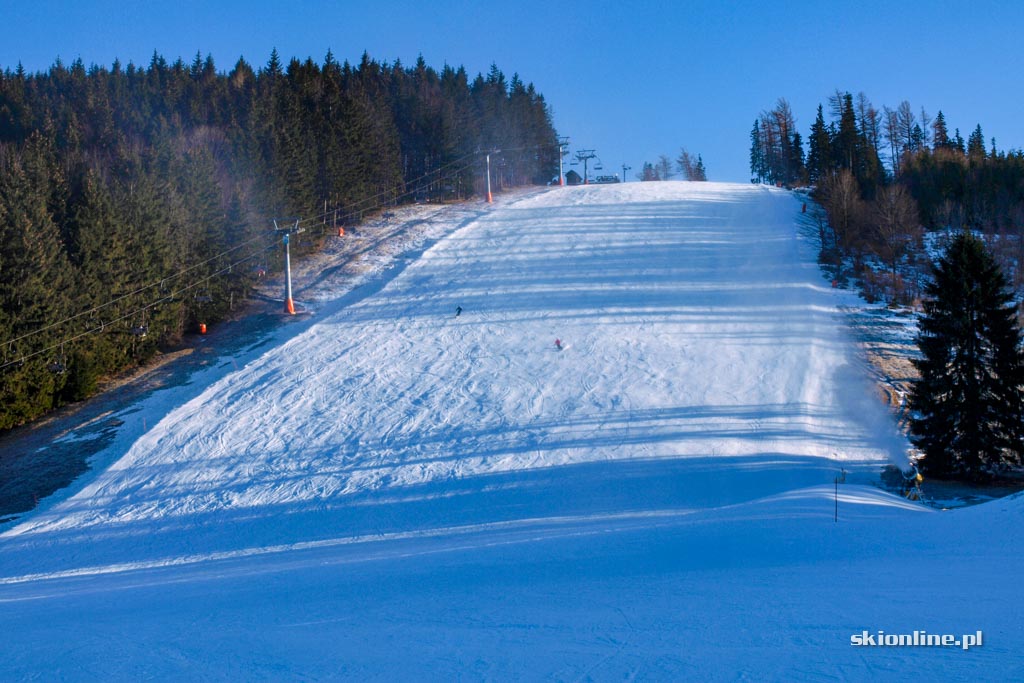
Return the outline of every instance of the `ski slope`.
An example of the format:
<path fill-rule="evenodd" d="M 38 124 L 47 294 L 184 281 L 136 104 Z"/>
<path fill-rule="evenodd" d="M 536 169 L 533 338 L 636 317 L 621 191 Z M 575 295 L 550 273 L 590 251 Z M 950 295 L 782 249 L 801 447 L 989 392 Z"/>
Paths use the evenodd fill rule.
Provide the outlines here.
<path fill-rule="evenodd" d="M 425 242 L 354 291 L 328 269 L 312 274 L 304 295 L 313 314 L 196 377 L 203 390 L 160 392 L 134 408 L 98 470 L 0 535 L 0 616 L 11 652 L 0 664 L 4 678 L 405 679 L 781 679 L 878 680 L 910 673 L 1024 672 L 1020 618 L 1006 611 L 1019 597 L 1020 561 L 1013 540 L 1023 510 L 1017 499 L 941 514 L 886 494 L 871 486 L 885 462 L 905 462 L 906 443 L 870 392 L 837 308 L 847 296 L 826 286 L 796 224 L 799 202 L 786 192 L 759 186 L 666 182 L 553 189 L 517 196 L 458 220 L 438 213 Z M 985 633 L 985 645 L 972 650 L 850 647 L 850 635 L 880 629 L 891 632 Z"/>

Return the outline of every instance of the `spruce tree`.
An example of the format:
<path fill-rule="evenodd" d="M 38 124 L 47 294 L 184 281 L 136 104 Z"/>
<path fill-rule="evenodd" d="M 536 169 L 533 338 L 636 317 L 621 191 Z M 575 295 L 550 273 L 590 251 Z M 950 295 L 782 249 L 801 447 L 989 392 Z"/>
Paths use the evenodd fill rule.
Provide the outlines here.
<path fill-rule="evenodd" d="M 1022 395 L 1024 384 L 1024 363 L 1014 301 L 999 267 L 979 239 L 965 232 L 956 237 L 936 265 L 933 281 L 926 290 L 925 314 L 920 323 L 918 342 L 922 357 L 914 363 L 921 375 L 913 388 L 911 399 L 915 415 L 910 424 L 914 442 L 924 453 L 920 469 L 934 476 L 980 480 L 1021 462 L 1024 415 Z"/>
<path fill-rule="evenodd" d="M 751 145 L 750 150 L 750 160 L 751 182 L 756 183 L 764 182 L 764 174 L 763 170 L 764 164 L 761 135 L 759 120 L 755 119 L 750 136 Z"/>
<path fill-rule="evenodd" d="M 828 130 L 825 124 L 822 105 L 819 104 L 815 121 L 812 125 L 809 140 L 809 149 L 806 164 L 809 183 L 816 184 L 821 179 L 830 174 L 833 169 L 830 138 Z"/>
<path fill-rule="evenodd" d="M 948 135 L 948 130 L 943 112 L 940 109 L 933 124 L 933 145 L 936 150 L 951 147 L 951 142 Z"/>
<path fill-rule="evenodd" d="M 972 160 L 984 160 L 986 156 L 984 136 L 979 123 L 976 128 L 969 136 L 967 144 L 967 155 Z"/>

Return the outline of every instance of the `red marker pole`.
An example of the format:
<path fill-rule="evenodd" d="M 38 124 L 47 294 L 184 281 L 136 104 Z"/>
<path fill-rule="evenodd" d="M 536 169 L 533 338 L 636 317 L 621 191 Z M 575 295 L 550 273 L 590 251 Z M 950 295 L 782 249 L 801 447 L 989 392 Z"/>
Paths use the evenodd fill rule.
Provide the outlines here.
<path fill-rule="evenodd" d="M 487 203 L 493 203 L 493 199 L 492 195 L 490 177 L 490 154 L 486 154 L 486 173 L 487 199 Z"/>
<path fill-rule="evenodd" d="M 558 186 L 564 186 L 563 161 L 563 150 L 564 144 L 559 144 L 559 179 Z"/>
<path fill-rule="evenodd" d="M 286 287 L 285 296 L 286 312 L 292 315 L 296 314 L 292 294 L 292 285 L 290 265 L 289 234 L 286 232 L 283 238 L 283 243 L 285 247 L 285 277 Z"/>

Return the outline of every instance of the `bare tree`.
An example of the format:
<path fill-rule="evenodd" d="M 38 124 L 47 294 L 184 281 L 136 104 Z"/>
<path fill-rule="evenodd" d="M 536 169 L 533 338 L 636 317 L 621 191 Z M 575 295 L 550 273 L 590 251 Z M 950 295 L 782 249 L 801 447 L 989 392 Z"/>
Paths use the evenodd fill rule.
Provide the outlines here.
<path fill-rule="evenodd" d="M 946 228 L 948 232 L 959 232 L 963 227 L 963 219 L 964 213 L 962 203 L 956 199 L 950 198 L 945 198 L 939 206 L 937 216 L 940 226 Z"/>
<path fill-rule="evenodd" d="M 922 105 L 920 112 L 920 116 L 921 120 L 920 124 L 923 134 L 922 143 L 927 146 L 931 144 L 931 133 L 933 126 L 933 120 L 927 113 L 924 107 Z"/>
<path fill-rule="evenodd" d="M 900 143 L 900 153 L 907 149 L 913 149 L 914 139 L 914 128 L 917 123 L 916 118 L 909 102 L 905 100 L 901 102 L 896 111 L 897 124 Z"/>
<path fill-rule="evenodd" d="M 865 93 L 861 92 L 857 94 L 856 104 L 857 122 L 860 129 L 865 138 L 875 151 L 876 156 L 880 155 L 881 135 L 881 114 L 875 109 Z"/>
<path fill-rule="evenodd" d="M 835 263 L 838 275 L 844 255 L 852 253 L 855 247 L 861 240 L 861 226 L 863 221 L 864 209 L 859 186 L 853 174 L 847 169 L 841 169 L 838 173 L 830 176 L 822 186 L 823 204 L 828 214 L 835 255 Z"/>
<path fill-rule="evenodd" d="M 763 160 L 767 174 L 768 182 L 788 185 L 801 181 L 804 172 L 803 165 L 802 144 L 791 107 L 784 98 L 780 98 L 773 109 L 762 113 L 759 118 L 758 132 L 760 145 L 759 158 Z"/>
<path fill-rule="evenodd" d="M 842 116 L 844 101 L 846 94 L 845 92 L 837 88 L 833 94 L 829 96 L 828 100 L 830 116 L 834 122 L 838 122 Z"/>
<path fill-rule="evenodd" d="M 679 172 L 688 180 L 693 180 L 695 173 L 695 166 L 696 162 L 685 148 L 681 148 L 680 154 L 676 161 L 676 166 Z"/>
<path fill-rule="evenodd" d="M 667 155 L 661 154 L 658 161 L 655 165 L 655 168 L 660 180 L 669 180 L 674 174 L 672 170 L 672 164 L 670 159 Z"/>
<path fill-rule="evenodd" d="M 896 112 L 887 106 L 883 106 L 882 122 L 886 141 L 889 145 L 889 153 L 891 165 L 894 176 L 899 176 L 900 145 L 899 129 Z"/>
<path fill-rule="evenodd" d="M 695 157 L 688 152 L 685 148 L 681 148 L 680 154 L 676 161 L 677 169 L 687 181 L 707 181 L 706 173 L 701 156 L 699 154 Z"/>
<path fill-rule="evenodd" d="M 871 215 L 874 226 L 871 248 L 878 257 L 885 261 L 889 269 L 890 279 L 890 302 L 895 304 L 900 294 L 899 278 L 897 271 L 899 262 L 920 244 L 922 235 L 916 203 L 907 190 L 900 184 L 894 184 L 880 189 L 872 205 Z"/>
<path fill-rule="evenodd" d="M 907 150 L 913 149 L 915 136 L 914 132 L 915 126 L 924 134 L 917 122 L 909 101 L 902 101 L 895 111 L 883 106 L 882 122 L 886 140 L 889 144 L 892 168 L 894 176 L 899 176 L 902 156 Z"/>

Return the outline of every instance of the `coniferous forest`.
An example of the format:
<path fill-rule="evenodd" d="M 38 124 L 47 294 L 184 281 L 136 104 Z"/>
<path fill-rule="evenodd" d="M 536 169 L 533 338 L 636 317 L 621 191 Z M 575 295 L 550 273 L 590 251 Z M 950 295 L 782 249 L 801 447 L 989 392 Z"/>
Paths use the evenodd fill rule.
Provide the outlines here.
<path fill-rule="evenodd" d="M 245 301 L 256 279 L 281 266 L 280 234 L 275 233 L 273 219 L 308 228 L 291 245 L 293 255 L 312 248 L 334 226 L 403 202 L 458 200 L 481 193 L 483 152 L 501 149 L 499 164 L 492 163 L 492 183 L 498 188 L 551 180 L 559 168 L 557 138 L 544 97 L 514 75 L 509 82 L 496 66 L 471 80 L 464 69 L 447 66 L 439 73 L 419 59 L 413 67 L 374 61 L 365 54 L 358 65 L 337 62 L 329 52 L 322 64 L 294 59 L 284 64 L 275 50 L 265 66 L 256 68 L 241 59 L 226 73 L 217 70 L 211 57 L 170 63 L 156 53 L 147 67 L 114 63 L 110 68 L 57 62 L 45 73 L 27 73 L 20 67 L 0 73 L 0 430 L 24 423 L 55 407 L 91 395 L 100 378 L 140 364 L 195 330 L 199 322 L 214 322 Z"/>
<path fill-rule="evenodd" d="M 789 104 L 784 98 L 756 119 L 750 134 L 750 164 L 752 181 L 795 187 L 809 185 L 823 212 L 813 216 L 820 234 L 822 259 L 840 281 L 855 278 L 868 298 L 908 304 L 921 297 L 931 263 L 926 236 L 940 233 L 952 234 L 964 229 L 980 232 L 1014 288 L 1024 287 L 1024 204 L 1024 153 L 1018 150 L 1000 151 L 994 139 L 986 140 L 980 123 L 964 138 L 959 128 L 951 126 L 940 109 L 934 117 L 904 101 L 894 108 L 876 108 L 865 94 L 836 91 L 818 111 L 804 139 Z"/>
<path fill-rule="evenodd" d="M 792 112 L 785 99 L 756 119 L 751 133 L 750 162 L 752 181 L 792 187 L 810 185 L 817 204 L 808 211 L 808 221 L 818 234 L 821 261 L 837 281 L 853 278 L 866 298 L 900 305 L 920 304 L 924 311 L 916 338 L 921 357 L 912 361 L 920 376 L 913 384 L 910 398 L 912 439 L 923 452 L 921 470 L 934 476 L 985 480 L 1020 466 L 1024 445 L 1024 351 L 1021 346 L 1019 293 L 1024 285 L 1024 152 L 999 152 L 994 139 L 987 144 L 979 123 L 965 141 L 958 128 L 951 130 L 941 110 L 934 118 L 904 102 L 895 109 L 876 110 L 865 95 L 837 92 L 829 100 L 830 123 L 821 105 L 809 132 L 807 156 Z M 944 255 L 934 264 L 932 254 L 945 242 Z"/>

